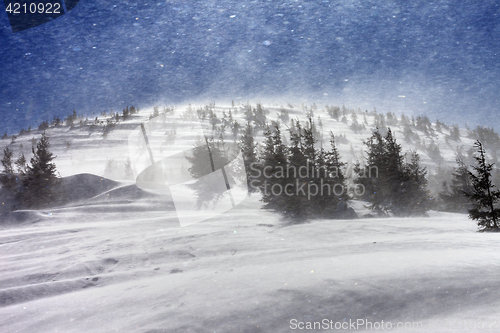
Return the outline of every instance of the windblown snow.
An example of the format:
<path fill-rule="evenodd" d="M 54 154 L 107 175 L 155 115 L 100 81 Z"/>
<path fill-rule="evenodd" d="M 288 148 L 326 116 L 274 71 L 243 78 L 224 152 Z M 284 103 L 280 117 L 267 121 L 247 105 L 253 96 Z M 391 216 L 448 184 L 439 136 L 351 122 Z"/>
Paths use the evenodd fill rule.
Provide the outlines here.
<path fill-rule="evenodd" d="M 127 160 L 127 134 L 142 121 L 146 120 L 150 110 L 144 110 L 139 116 L 113 131 L 103 140 L 102 133 L 56 128 L 48 131 L 56 158 L 56 164 L 68 189 L 71 203 L 64 206 L 38 211 L 18 211 L 5 215 L 0 226 L 0 331 L 5 332 L 274 332 L 324 332 L 353 329 L 352 323 L 365 324 L 356 326 L 356 331 L 443 332 L 497 332 L 500 328 L 500 283 L 498 267 L 500 260 L 500 243 L 496 234 L 478 233 L 476 224 L 465 215 L 431 211 L 427 218 L 362 218 L 351 220 L 315 220 L 301 224 L 289 224 L 274 213 L 262 210 L 258 194 L 249 195 L 241 204 L 223 214 L 200 223 L 180 227 L 173 204 L 166 197 L 139 189 L 119 171 L 104 178 L 105 168 L 110 159 L 120 165 Z M 363 140 L 369 136 L 370 129 L 354 135 L 345 125 L 321 114 L 325 129 L 347 134 L 356 154 L 361 154 Z M 455 146 L 445 144 L 443 134 L 435 139 L 444 158 L 453 162 Z M 31 136 L 17 138 L 16 145 L 23 142 L 28 161 Z M 353 158 L 349 144 L 339 146 L 343 158 Z M 412 148 L 404 143 L 398 128 L 395 136 L 405 149 Z M 353 202 L 354 208 L 361 217 L 363 202 Z M 436 166 L 424 153 L 423 162 L 431 169 Z M 460 145 L 472 144 L 472 140 L 464 138 Z M 10 139 L 1 141 L 2 149 Z"/>

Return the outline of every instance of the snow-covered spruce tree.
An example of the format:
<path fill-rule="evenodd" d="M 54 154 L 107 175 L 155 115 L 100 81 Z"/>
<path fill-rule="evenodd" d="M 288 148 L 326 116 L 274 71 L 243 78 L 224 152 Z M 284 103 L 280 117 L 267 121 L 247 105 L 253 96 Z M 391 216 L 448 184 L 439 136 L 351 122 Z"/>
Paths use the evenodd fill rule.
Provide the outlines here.
<path fill-rule="evenodd" d="M 445 181 L 443 184 L 443 191 L 439 193 L 439 198 L 442 204 L 442 209 L 451 212 L 467 212 L 470 208 L 470 201 L 467 196 L 468 194 L 472 194 L 472 186 L 469 174 L 469 169 L 465 163 L 458 157 L 456 161 L 457 164 L 452 175 L 451 183 L 448 185 Z"/>
<path fill-rule="evenodd" d="M 401 146 L 397 144 L 390 127 L 385 138 L 386 152 L 386 161 L 387 165 L 385 186 L 382 189 L 388 194 L 386 195 L 389 210 L 395 215 L 400 216 L 424 216 L 429 208 L 431 198 L 427 186 L 426 169 L 420 166 L 420 156 L 415 152 L 411 152 L 409 163 L 404 161 L 405 156 L 402 152 Z"/>
<path fill-rule="evenodd" d="M 302 134 L 303 139 L 302 150 L 305 158 L 313 163 L 316 159 L 316 149 L 315 145 L 317 141 L 315 137 L 315 127 L 311 117 L 312 116 L 308 116 L 308 121 L 303 129 Z"/>
<path fill-rule="evenodd" d="M 68 115 L 66 119 L 66 125 L 69 127 L 73 127 L 74 125 L 75 120 L 76 122 L 78 115 L 77 117 L 76 110 L 73 110 L 73 113 Z"/>
<path fill-rule="evenodd" d="M 474 157 L 476 161 L 476 165 L 472 166 L 475 172 L 469 172 L 473 189 L 471 194 L 467 194 L 474 207 L 468 210 L 470 219 L 476 220 L 481 232 L 486 231 L 500 231 L 499 225 L 500 209 L 494 207 L 496 203 L 500 198 L 500 191 L 496 190 L 491 180 L 491 172 L 494 165 L 486 162 L 485 155 L 485 151 L 479 139 L 474 145 L 478 153 Z"/>
<path fill-rule="evenodd" d="M 314 208 L 311 202 L 308 202 L 306 193 L 304 189 L 310 181 L 310 175 L 311 169 L 307 170 L 306 175 L 299 171 L 308 167 L 312 167 L 314 160 L 307 159 L 314 156 L 314 139 L 310 131 L 308 132 L 307 145 L 305 142 L 305 130 L 298 120 L 292 120 L 289 130 L 290 141 L 290 145 L 287 150 L 287 159 L 285 167 L 286 172 L 283 190 L 291 189 L 288 192 L 293 194 L 289 196 L 284 193 L 282 194 L 285 198 L 283 207 L 279 210 L 286 216 L 295 219 L 301 220 L 307 218 L 312 212 Z"/>
<path fill-rule="evenodd" d="M 264 109 L 260 103 L 258 103 L 256 107 L 253 111 L 253 119 L 255 127 L 256 130 L 261 129 L 263 129 L 266 123 L 267 123 L 266 118 L 267 120 L 266 116 L 267 110 Z"/>
<path fill-rule="evenodd" d="M 388 128 L 385 138 L 377 131 L 364 143 L 368 146 L 367 155 L 367 164 L 363 167 L 358 165 L 355 170 L 359 176 L 354 182 L 364 186 L 365 192 L 361 198 L 370 202 L 369 208 L 381 215 L 390 212 L 398 216 L 422 215 L 429 209 L 427 204 L 429 197 L 426 186 L 427 184 L 425 168 L 421 168 L 419 164 L 419 158 L 416 153 L 412 154 L 411 163 L 404 163 L 404 155 L 401 151 L 401 146 L 397 144 L 390 128 Z"/>
<path fill-rule="evenodd" d="M 26 171 L 22 180 L 22 187 L 18 194 L 24 206 L 31 208 L 40 208 L 45 206 L 58 199 L 61 182 L 56 173 L 56 165 L 52 161 L 56 158 L 50 151 L 49 138 L 44 131 L 40 140 L 37 144 L 36 151 L 33 147 L 33 156 L 30 161 L 30 165 L 26 166 Z"/>
<path fill-rule="evenodd" d="M 411 152 L 411 157 L 410 162 L 405 164 L 402 186 L 403 189 L 400 202 L 399 200 L 400 207 L 398 207 L 399 215 L 408 216 L 419 216 L 426 215 L 426 213 L 429 209 L 431 197 L 427 188 L 427 177 L 426 179 L 427 172 L 426 168 L 420 166 L 420 156 L 415 152 Z"/>
<path fill-rule="evenodd" d="M 385 160 L 385 143 L 383 137 L 377 129 L 368 140 L 364 142 L 368 149 L 366 150 L 367 157 L 365 166 L 357 165 L 355 169 L 358 176 L 355 181 L 355 183 L 365 188 L 364 194 L 360 198 L 367 201 L 370 203 L 369 208 L 379 214 L 385 214 L 386 207 L 384 193 L 382 190 L 382 185 L 385 178 L 386 161 Z"/>
<path fill-rule="evenodd" d="M 264 129 L 264 145 L 263 154 L 261 162 L 261 170 L 263 171 L 261 175 L 260 183 L 263 196 L 262 200 L 264 204 L 263 208 L 282 212 L 286 211 L 287 199 L 279 190 L 284 188 L 286 180 L 284 177 L 280 176 L 279 171 L 286 170 L 287 162 L 286 154 L 287 150 L 282 141 L 279 123 L 274 122 L 270 125 L 266 125 Z M 273 185 L 275 190 L 273 194 Z"/>
<path fill-rule="evenodd" d="M 16 167 L 18 172 L 21 176 L 24 176 L 26 172 L 26 159 L 23 152 L 21 155 L 15 162 Z"/>
<path fill-rule="evenodd" d="M 454 124 L 450 130 L 450 134 L 447 136 L 449 140 L 458 141 L 460 141 L 460 135 L 459 126 Z"/>
<path fill-rule="evenodd" d="M 4 169 L 4 173 L 9 174 L 13 174 L 13 170 L 12 161 L 13 152 L 7 147 L 4 150 L 4 156 L 1 161 Z"/>
<path fill-rule="evenodd" d="M 332 132 L 330 132 L 330 149 L 326 150 L 322 148 L 318 154 L 318 158 L 316 163 L 317 167 L 317 173 L 321 176 L 315 179 L 316 185 L 320 188 L 325 184 L 329 185 L 330 192 L 328 194 L 328 186 L 325 190 L 323 194 L 319 196 L 316 200 L 320 216 L 327 218 L 344 218 L 353 217 L 353 215 L 348 213 L 348 208 L 347 204 L 349 199 L 350 199 L 346 189 L 345 178 L 343 171 L 345 163 L 341 162 L 340 155 L 336 146 L 335 138 Z M 324 173 L 326 170 L 327 174 Z"/>
<path fill-rule="evenodd" d="M 336 106 L 331 106 L 331 107 L 327 105 L 326 107 L 327 111 L 330 117 L 338 121 L 341 113 L 340 107 Z"/>
<path fill-rule="evenodd" d="M 318 150 L 316 147 L 317 138 L 321 136 L 315 129 L 315 125 L 312 119 L 312 110 L 308 117 L 308 121 L 301 132 L 303 140 L 301 152 L 305 160 L 300 164 L 298 169 L 300 174 L 300 167 L 307 167 L 308 171 L 305 179 L 300 175 L 300 184 L 307 184 L 306 196 L 302 194 L 300 198 L 304 213 L 304 217 L 326 217 L 331 218 L 338 217 L 337 211 L 339 198 L 334 195 L 333 190 L 335 180 L 329 176 L 330 171 L 334 172 L 333 166 L 337 164 L 339 156 L 333 141 L 333 151 Z M 322 193 L 322 185 L 325 186 Z M 330 170 L 327 166 L 331 166 Z"/>
<path fill-rule="evenodd" d="M 304 143 L 302 145 L 302 155 L 304 156 L 305 160 L 302 165 L 308 168 L 308 171 L 306 177 L 299 180 L 307 183 L 307 194 L 301 198 L 302 204 L 301 206 L 305 208 L 305 212 L 306 216 L 315 217 L 320 215 L 324 209 L 320 194 L 312 195 L 316 193 L 316 189 L 315 184 L 319 190 L 320 188 L 320 177 L 318 177 L 319 166 L 318 159 L 319 152 L 317 151 L 316 144 L 316 137 L 318 137 L 313 120 L 313 112 L 312 108 L 307 117 L 308 120 L 303 129 L 302 134 Z"/>
<path fill-rule="evenodd" d="M 305 178 L 301 178 L 300 180 L 307 183 L 307 188 L 306 195 L 301 198 L 302 204 L 301 206 L 304 207 L 304 212 L 306 216 L 310 216 L 312 217 L 320 215 L 324 208 L 321 202 L 321 195 L 315 194 L 316 190 L 315 184 L 319 190 L 320 186 L 320 179 L 317 174 L 318 168 L 318 152 L 316 148 L 318 133 L 316 133 L 315 127 L 313 120 L 313 113 L 312 108 L 307 117 L 308 119 L 302 131 L 303 144 L 302 145 L 302 154 L 305 160 L 301 165 L 309 169 Z"/>
<path fill-rule="evenodd" d="M 281 107 L 280 112 L 278 114 L 278 120 L 280 120 L 283 124 L 287 124 L 290 118 L 289 115 L 289 111 L 287 110 L 283 107 Z"/>
<path fill-rule="evenodd" d="M 122 115 L 124 120 L 127 120 L 128 119 L 130 115 L 130 111 L 128 105 L 124 110 L 123 108 Z"/>
<path fill-rule="evenodd" d="M 12 159 L 13 153 L 7 146 L 4 150 L 4 155 L 1 161 L 1 162 L 3 166 L 3 172 L 0 176 L 0 182 L 7 190 L 11 191 L 14 189 L 15 185 L 15 177 L 13 168 L 12 163 Z"/>
<path fill-rule="evenodd" d="M 231 120 L 230 125 L 232 134 L 235 139 L 238 138 L 239 135 L 241 130 L 241 126 L 238 121 L 234 120 Z M 230 116 L 232 119 L 231 110 L 230 112 Z"/>
<path fill-rule="evenodd" d="M 254 138 L 254 131 L 252 126 L 250 122 L 247 122 L 247 124 L 240 139 L 239 144 L 242 154 L 246 171 L 247 176 L 247 180 L 248 192 L 251 193 L 258 190 L 252 187 L 252 182 L 256 176 L 252 168 L 254 169 L 259 167 L 258 162 L 256 151 L 256 146 Z"/>
<path fill-rule="evenodd" d="M 401 146 L 397 144 L 390 128 L 389 127 L 385 139 L 385 164 L 382 173 L 384 180 L 381 184 L 381 188 L 384 193 L 384 203 L 388 209 L 396 215 L 407 215 L 405 211 L 407 209 L 409 198 L 408 198 L 406 189 L 403 183 L 410 180 L 406 173 L 404 161 L 404 157 Z"/>

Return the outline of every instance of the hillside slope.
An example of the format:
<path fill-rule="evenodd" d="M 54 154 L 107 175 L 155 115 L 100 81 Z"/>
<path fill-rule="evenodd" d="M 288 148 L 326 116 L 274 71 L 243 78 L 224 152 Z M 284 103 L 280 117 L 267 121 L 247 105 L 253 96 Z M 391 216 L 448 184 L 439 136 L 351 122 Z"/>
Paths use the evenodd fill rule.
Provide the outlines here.
<path fill-rule="evenodd" d="M 363 218 L 352 220 L 317 220 L 291 225 L 277 214 L 262 209 L 259 195 L 248 196 L 234 208 L 211 219 L 181 228 L 172 202 L 168 197 L 142 190 L 135 185 L 128 168 L 128 135 L 143 122 L 147 122 L 153 110 L 144 110 L 126 120 L 120 120 L 107 135 L 103 136 L 105 117 L 99 118 L 100 125 L 62 126 L 47 129 L 67 193 L 65 204 L 35 211 L 21 210 L 10 214 L 8 222 L 0 225 L 0 331 L 5 332 L 229 332 L 293 332 L 317 323 L 323 325 L 303 332 L 328 331 L 349 322 L 359 323 L 358 331 L 372 331 L 366 322 L 400 332 L 442 332 L 455 328 L 455 332 L 482 332 L 498 325 L 500 291 L 496 266 L 500 259 L 498 235 L 477 233 L 476 226 L 466 215 L 430 211 L 428 218 Z M 437 129 L 435 123 L 421 131 L 411 124 L 412 142 L 404 139 L 405 128 L 399 117 L 391 126 L 404 149 L 416 149 L 431 172 L 439 171 L 439 164 L 453 166 L 456 150 L 466 151 L 473 141 L 462 128 L 458 141 L 454 127 Z M 381 122 L 380 115 L 373 112 L 349 111 L 347 123 L 330 117 L 326 109 L 312 112 L 324 139 L 330 130 L 337 135 L 340 152 L 349 169 L 354 161 L 362 159 L 363 142 Z M 165 113 L 165 149 L 181 152 L 192 147 L 196 136 L 196 107 L 190 106 Z M 8 146 L 18 154 L 21 149 L 28 157 L 33 137 L 39 137 L 39 130 L 15 138 L 0 140 L 2 148 Z M 307 110 L 286 109 L 279 106 L 268 106 L 267 119 L 277 119 L 285 110 L 289 117 L 305 119 Z M 233 117 L 243 124 L 245 120 L 245 106 L 232 107 L 212 107 L 219 115 L 232 110 Z M 439 159 L 427 149 L 432 140 L 444 159 Z M 352 202 L 358 214 L 367 212 L 362 202 Z M 351 129 L 356 116 L 358 124 L 366 121 L 365 128 Z M 407 329 L 394 329 L 398 323 L 406 325 Z M 177 141 L 171 137 L 175 127 Z"/>
<path fill-rule="evenodd" d="M 343 162 L 347 163 L 347 172 L 352 169 L 353 164 L 363 160 L 366 148 L 363 143 L 377 127 L 383 132 L 390 127 L 404 151 L 415 151 L 419 153 L 422 165 L 428 168 L 430 188 L 434 195 L 441 190 L 442 180 L 449 180 L 451 168 L 455 166 L 455 158 L 460 155 L 468 165 L 472 162 L 472 147 L 475 140 L 483 135 L 474 130 L 465 129 L 451 124 L 446 125 L 438 121 L 432 122 L 425 116 L 407 117 L 390 113 L 344 108 L 339 108 L 338 119 L 331 118 L 332 107 L 303 106 L 288 106 L 276 105 L 263 105 L 267 121 L 280 120 L 284 132 L 291 119 L 300 119 L 305 122 L 307 113 L 312 115 L 319 133 L 318 144 L 327 143 L 331 131 L 336 137 L 339 150 Z M 69 176 L 77 174 L 88 173 L 106 177 L 118 181 L 134 181 L 127 169 L 129 154 L 127 140 L 130 133 L 142 123 L 147 123 L 153 115 L 162 119 L 165 127 L 165 147 L 169 146 L 180 151 L 192 148 L 195 142 L 196 133 L 192 132 L 193 125 L 199 124 L 198 110 L 212 110 L 220 120 L 231 111 L 232 117 L 242 125 L 247 122 L 246 109 L 255 110 L 255 105 L 219 106 L 210 104 L 197 106 L 193 105 L 165 108 L 161 111 L 149 109 L 142 110 L 124 120 L 114 115 L 81 117 L 72 128 L 62 125 L 47 128 L 53 152 L 57 157 L 55 161 L 61 176 Z M 16 159 L 22 152 L 29 161 L 32 146 L 41 135 L 41 130 L 33 130 L 16 136 L 14 140 L 10 137 L 0 140 L 0 149 L 7 147 L 14 151 Z M 500 140 L 494 132 L 486 132 L 492 144 L 486 146 L 489 156 L 495 163 L 500 147 Z M 178 136 L 186 133 L 181 139 L 172 138 L 173 131 Z M 287 114 L 288 121 L 278 117 L 284 113 Z M 226 137 L 231 137 L 230 129 L 227 129 Z M 500 180 L 500 172 L 494 175 Z M 115 125 L 107 127 L 109 121 Z"/>

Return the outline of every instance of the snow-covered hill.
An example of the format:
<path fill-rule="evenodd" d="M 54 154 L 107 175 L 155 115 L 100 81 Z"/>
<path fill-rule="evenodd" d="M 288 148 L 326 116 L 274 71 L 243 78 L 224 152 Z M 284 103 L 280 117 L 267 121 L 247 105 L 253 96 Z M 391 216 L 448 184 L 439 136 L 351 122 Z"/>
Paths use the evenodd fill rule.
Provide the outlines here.
<path fill-rule="evenodd" d="M 467 163 L 472 161 L 470 151 L 476 138 L 469 135 L 470 130 L 458 127 L 453 124 L 438 124 L 421 117 L 421 124 L 429 121 L 428 126 L 418 126 L 418 121 L 407 115 L 408 127 L 412 132 L 406 134 L 402 115 L 392 115 L 392 120 L 386 113 L 375 110 L 363 110 L 352 108 L 340 108 L 338 121 L 329 115 L 328 108 L 314 105 L 295 105 L 285 104 L 263 105 L 268 120 L 279 120 L 284 130 L 291 120 L 284 121 L 277 116 L 283 112 L 287 113 L 289 119 L 299 119 L 306 122 L 306 115 L 312 112 L 317 129 L 323 135 L 317 139 L 328 143 L 330 130 L 337 138 L 337 144 L 343 161 L 350 166 L 357 161 L 363 161 L 363 152 L 367 149 L 363 143 L 377 127 L 381 127 L 382 133 L 386 127 L 390 127 L 405 152 L 412 150 L 419 153 L 422 165 L 426 166 L 430 175 L 430 190 L 435 193 L 441 190 L 441 182 L 446 175 L 440 174 L 438 169 L 449 169 L 454 166 L 457 153 L 463 155 Z M 129 154 L 127 143 L 128 135 L 142 123 L 147 122 L 154 113 L 153 109 L 145 109 L 125 120 L 115 121 L 113 115 L 103 116 L 90 115 L 80 117 L 71 128 L 64 126 L 52 127 L 47 130 L 54 154 L 57 155 L 56 164 L 62 177 L 83 173 L 89 173 L 102 176 L 119 181 L 133 181 L 133 177 L 126 174 L 125 167 Z M 182 105 L 159 109 L 159 117 L 164 117 L 166 138 L 168 131 L 183 129 L 187 131 L 199 124 L 196 110 L 206 108 L 214 111 L 219 120 L 231 110 L 233 118 L 242 125 L 246 124 L 245 113 L 248 105 L 225 106 L 209 105 Z M 10 146 L 15 158 L 23 152 L 29 161 L 32 144 L 42 135 L 40 130 L 33 131 L 19 135 L 13 140 L 11 135 L 0 141 L 0 149 Z M 192 147 L 194 143 L 179 139 L 172 144 L 178 147 L 183 146 L 187 148 Z M 107 119 L 113 120 L 116 125 L 105 135 Z M 358 125 L 356 130 L 352 129 L 354 121 Z M 496 150 L 492 155 L 496 162 Z M 85 122 L 82 126 L 78 120 Z M 456 127 L 457 133 L 452 133 Z M 256 109 L 254 103 L 251 108 Z"/>
<path fill-rule="evenodd" d="M 62 126 L 47 129 L 58 170 L 65 179 L 68 199 L 64 205 L 37 211 L 17 211 L 8 215 L 0 225 L 0 332 L 291 332 L 295 331 L 318 332 L 355 322 L 359 331 L 373 331 L 383 321 L 387 330 L 415 332 L 472 332 L 495 331 L 497 326 L 499 290 L 496 265 L 500 261 L 498 235 L 476 233 L 476 225 L 463 214 L 431 212 L 428 218 L 389 218 L 342 220 L 318 220 L 291 226 L 276 214 L 262 210 L 258 195 L 249 196 L 233 209 L 206 221 L 181 228 L 171 201 L 167 197 L 137 189 L 127 167 L 129 156 L 128 137 L 142 122 L 147 122 L 154 111 L 145 109 L 126 120 L 120 120 L 104 138 L 105 115 L 73 128 Z M 346 112 L 347 123 L 330 117 L 326 108 L 268 105 L 267 119 L 276 119 L 283 109 L 292 117 L 306 118 L 306 113 L 313 111 L 318 130 L 326 141 L 330 130 L 336 135 L 342 159 L 348 163 L 362 159 L 363 143 L 377 126 L 384 127 L 379 113 L 360 111 Z M 436 173 L 440 165 L 453 166 L 456 152 L 461 151 L 465 157 L 474 140 L 465 129 L 459 129 L 459 140 L 451 127 L 431 125 L 422 131 L 410 124 L 412 142 L 406 141 L 400 114 L 391 124 L 384 114 L 385 125 L 392 128 L 404 150 L 417 150 L 431 173 Z M 166 137 L 174 126 L 179 136 L 167 145 L 171 151 L 189 149 L 193 143 L 181 135 L 195 130 L 197 106 L 177 106 L 165 115 Z M 0 139 L 0 149 L 9 146 L 17 157 L 22 150 L 28 159 L 32 145 L 42 132 L 32 131 L 14 138 Z M 244 106 L 214 107 L 219 118 L 230 110 L 234 118 L 244 125 Z M 315 329 L 299 329 L 315 322 L 323 324 Z M 438 146 L 442 160 L 433 153 L 429 146 Z M 354 131 L 351 126 L 355 120 L 362 126 Z M 364 207 L 357 201 L 354 206 L 359 213 Z M 442 182 L 438 173 L 431 182 Z M 399 322 L 408 327 L 395 329 Z"/>

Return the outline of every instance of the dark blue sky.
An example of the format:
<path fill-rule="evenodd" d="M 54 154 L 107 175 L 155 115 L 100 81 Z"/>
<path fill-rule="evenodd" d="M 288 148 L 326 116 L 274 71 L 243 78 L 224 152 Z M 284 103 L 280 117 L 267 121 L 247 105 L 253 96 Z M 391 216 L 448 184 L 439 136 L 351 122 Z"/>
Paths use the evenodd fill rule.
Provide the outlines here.
<path fill-rule="evenodd" d="M 128 105 L 147 106 L 159 101 L 174 103 L 200 98 L 210 100 L 259 97 L 266 99 L 307 98 L 311 101 L 340 103 L 383 111 L 402 111 L 427 114 L 454 123 L 469 122 L 499 128 L 500 94 L 500 1 L 408 1 L 362 0 L 332 1 L 276 1 L 144 1 L 82 0 L 71 12 L 46 24 L 14 34 L 10 29 L 6 12 L 0 13 L 0 130 L 11 133 L 57 115 L 65 116 L 75 108 L 80 114 L 112 109 L 116 111 Z"/>

